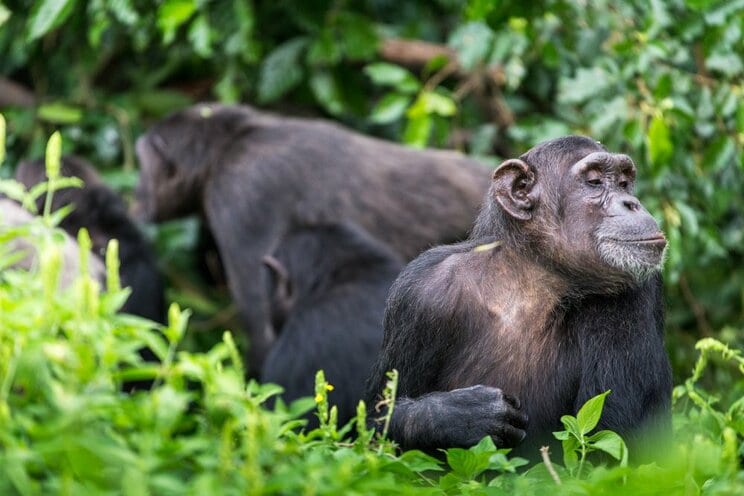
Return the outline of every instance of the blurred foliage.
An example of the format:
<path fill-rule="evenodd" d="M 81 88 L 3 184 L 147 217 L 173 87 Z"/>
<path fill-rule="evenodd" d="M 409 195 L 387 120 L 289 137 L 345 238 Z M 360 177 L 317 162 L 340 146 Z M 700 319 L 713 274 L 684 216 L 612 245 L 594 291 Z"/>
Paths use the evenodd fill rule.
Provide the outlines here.
<path fill-rule="evenodd" d="M 32 90 L 36 106 L 7 105 L 9 163 L 42 153 L 45 139 L 53 129 L 61 129 L 66 151 L 75 151 L 98 163 L 109 182 L 127 195 L 137 180 L 132 142 L 156 118 L 196 100 L 244 101 L 288 113 L 332 117 L 362 131 L 417 146 L 457 147 L 492 162 L 520 153 L 541 140 L 569 133 L 589 134 L 612 149 L 630 154 L 639 164 L 639 197 L 661 222 L 670 242 L 666 268 L 670 349 L 679 377 L 693 361 L 692 344 L 699 337 L 712 336 L 741 345 L 744 321 L 744 0 L 596 1 L 546 0 L 535 2 L 476 0 L 359 0 L 210 1 L 206 0 L 1 0 L 0 11 L 0 74 Z M 162 262 L 168 275 L 194 274 L 193 248 L 199 241 L 199 225 L 189 221 L 150 229 L 159 250 L 170 255 Z M 214 310 L 228 304 L 226 294 L 194 278 L 173 278 L 172 297 L 198 309 L 195 321 L 208 330 Z M 430 59 L 411 60 L 390 53 L 389 43 L 401 39 L 426 41 L 441 49 Z M 11 175 L 11 166 L 0 167 L 0 177 Z"/>

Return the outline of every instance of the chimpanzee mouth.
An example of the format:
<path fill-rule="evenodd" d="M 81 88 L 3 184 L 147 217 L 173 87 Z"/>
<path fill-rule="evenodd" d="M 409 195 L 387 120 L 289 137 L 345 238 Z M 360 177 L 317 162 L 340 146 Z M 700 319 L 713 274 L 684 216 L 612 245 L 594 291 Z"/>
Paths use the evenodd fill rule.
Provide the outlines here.
<path fill-rule="evenodd" d="M 653 236 L 645 238 L 627 239 L 607 238 L 607 241 L 624 244 L 634 244 L 647 246 L 652 247 L 663 247 L 667 244 L 667 240 L 661 232 Z"/>

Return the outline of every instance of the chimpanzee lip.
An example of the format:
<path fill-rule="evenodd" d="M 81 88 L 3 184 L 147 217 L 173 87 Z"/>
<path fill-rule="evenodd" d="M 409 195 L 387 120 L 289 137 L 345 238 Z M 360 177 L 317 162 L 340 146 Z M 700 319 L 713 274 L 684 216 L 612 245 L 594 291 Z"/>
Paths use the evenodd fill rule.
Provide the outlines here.
<path fill-rule="evenodd" d="M 607 240 L 620 243 L 628 243 L 648 245 L 662 245 L 667 243 L 666 239 L 662 233 L 658 233 L 658 234 L 650 237 L 644 238 L 629 239 L 609 238 Z"/>

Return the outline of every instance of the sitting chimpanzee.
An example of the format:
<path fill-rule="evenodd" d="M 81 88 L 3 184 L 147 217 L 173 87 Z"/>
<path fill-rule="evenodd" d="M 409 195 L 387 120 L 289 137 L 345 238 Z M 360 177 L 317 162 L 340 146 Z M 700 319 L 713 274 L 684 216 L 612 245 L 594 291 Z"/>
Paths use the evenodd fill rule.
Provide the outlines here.
<path fill-rule="evenodd" d="M 271 330 L 261 268 L 263 255 L 274 251 L 282 238 L 296 227 L 321 223 L 349 223 L 385 242 L 407 261 L 434 244 L 457 241 L 467 236 L 489 183 L 489 169 L 459 153 L 427 150 L 416 150 L 361 135 L 327 121 L 280 117 L 245 106 L 201 105 L 183 110 L 154 125 L 136 144 L 141 171 L 138 195 L 140 210 L 146 220 L 162 221 L 195 213 L 204 216 L 217 244 L 231 293 L 242 315 L 250 345 L 248 365 L 252 372 L 258 372 L 276 337 Z"/>
<path fill-rule="evenodd" d="M 663 308 L 660 272 L 666 241 L 656 222 L 633 195 L 636 167 L 628 156 L 610 153 L 596 141 L 583 137 L 566 137 L 542 143 L 518 158 L 507 160 L 495 170 L 488 197 L 469 241 L 430 249 L 406 267 L 392 287 L 386 311 L 382 352 L 368 384 L 368 400 L 375 402 L 384 386 L 386 370 L 399 370 L 398 400 L 391 419 L 390 434 L 404 448 L 434 449 L 471 446 L 487 435 L 500 447 L 516 447 L 516 452 L 534 457 L 537 446 L 550 441 L 552 431 L 561 430 L 560 416 L 574 413 L 589 398 L 610 389 L 599 426 L 632 437 L 644 428 L 670 426 L 671 371 L 663 343 Z"/>
<path fill-rule="evenodd" d="M 123 286 L 130 287 L 132 292 L 122 308 L 123 312 L 141 316 L 162 323 L 165 318 L 165 308 L 164 289 L 154 256 L 147 242 L 127 213 L 126 207 L 122 199 L 102 181 L 92 166 L 82 159 L 74 156 L 64 156 L 61 162 L 61 176 L 80 178 L 84 184 L 82 188 L 63 188 L 53 194 L 52 209 L 56 210 L 66 205 L 74 205 L 73 210 L 60 222 L 60 227 L 75 237 L 80 228 L 85 227 L 89 232 L 95 254 L 102 256 L 110 239 L 117 239 L 119 243 L 120 277 Z M 44 159 L 21 162 L 16 172 L 16 179 L 29 188 L 46 179 Z M 42 209 L 47 195 L 42 195 L 37 202 L 38 208 Z"/>
<path fill-rule="evenodd" d="M 339 426 L 353 418 L 358 401 L 363 399 L 365 383 L 382 342 L 382 323 L 387 291 L 402 267 L 402 262 L 389 248 L 358 229 L 343 225 L 327 225 L 297 229 L 285 237 L 272 255 L 264 257 L 270 298 L 271 320 L 279 336 L 263 364 L 261 381 L 277 383 L 285 388 L 283 398 L 287 401 L 313 395 L 315 372 L 323 368 L 327 379 L 334 387 L 329 400 L 338 406 Z"/>

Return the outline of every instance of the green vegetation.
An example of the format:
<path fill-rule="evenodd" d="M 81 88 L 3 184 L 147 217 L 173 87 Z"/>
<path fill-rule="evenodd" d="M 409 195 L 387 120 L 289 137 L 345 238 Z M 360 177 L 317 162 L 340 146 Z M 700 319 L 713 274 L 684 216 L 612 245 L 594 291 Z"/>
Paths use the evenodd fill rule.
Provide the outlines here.
<path fill-rule="evenodd" d="M 337 426 L 333 418 L 333 395 L 320 377 L 316 400 L 322 423 L 318 430 L 298 435 L 294 418 L 315 404 L 313 398 L 269 411 L 260 406 L 277 388 L 245 382 L 232 334 L 221 332 L 232 326 L 241 340 L 237 321 L 214 321 L 227 298 L 202 284 L 191 257 L 199 226 L 191 219 L 150 229 L 170 281 L 169 298 L 175 301 L 167 328 L 115 312 L 127 294 L 111 276 L 104 291 L 85 273 L 67 290 L 59 291 L 60 254 L 53 226 L 60 218 L 45 211 L 30 225 L 0 231 L 0 245 L 18 235 L 33 240 L 42 255 L 31 273 L 6 268 L 16 259 L 0 249 L 0 494 L 352 494 L 356 493 L 537 494 L 744 494 L 744 356 L 738 351 L 744 344 L 744 0 L 622 2 L 446 0 L 281 1 L 275 2 L 176 0 L 0 0 L 0 107 L 8 121 L 0 119 L 0 178 L 10 177 L 19 159 L 43 154 L 49 136 L 58 129 L 47 156 L 52 170 L 59 152 L 76 151 L 100 166 L 108 182 L 128 196 L 138 177 L 132 142 L 154 119 L 197 100 L 246 101 L 283 112 L 330 117 L 362 131 L 417 146 L 456 147 L 493 162 L 520 153 L 542 139 L 570 133 L 585 133 L 634 158 L 639 165 L 639 196 L 663 226 L 670 243 L 665 271 L 668 309 L 667 339 L 676 375 L 674 440 L 656 465 L 635 466 L 621 439 L 610 433 L 592 433 L 604 397 L 592 399 L 576 417 L 564 416 L 563 451 L 530 467 L 485 440 L 469 450 L 451 449 L 439 460 L 414 451 L 398 455 L 389 443 L 374 437 L 363 425 Z M 122 394 L 122 382 L 144 378 L 156 381 L 151 391 Z M 0 191 L 31 206 L 31 197 L 12 182 L 2 180 Z M 136 350 L 147 345 L 163 362 L 162 367 L 142 362 Z M 106 257 L 108 274 L 116 274 L 115 244 Z M 83 248 L 89 244 L 83 231 L 78 239 Z"/>

